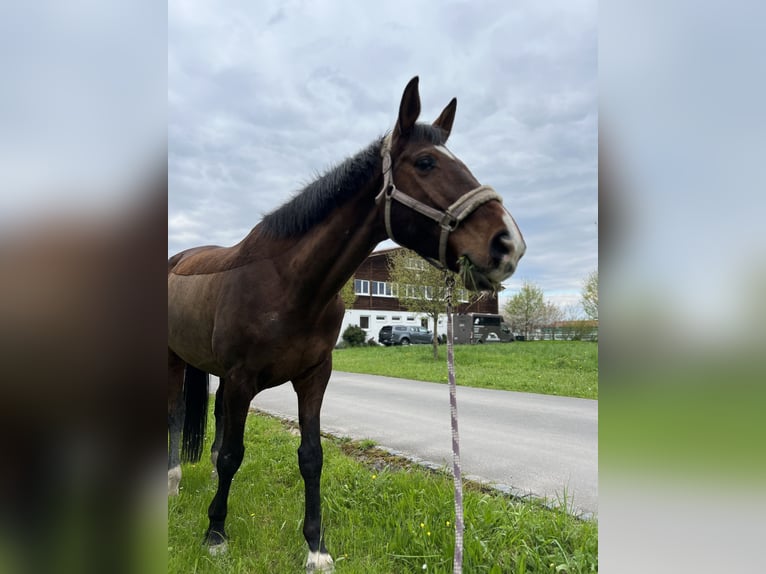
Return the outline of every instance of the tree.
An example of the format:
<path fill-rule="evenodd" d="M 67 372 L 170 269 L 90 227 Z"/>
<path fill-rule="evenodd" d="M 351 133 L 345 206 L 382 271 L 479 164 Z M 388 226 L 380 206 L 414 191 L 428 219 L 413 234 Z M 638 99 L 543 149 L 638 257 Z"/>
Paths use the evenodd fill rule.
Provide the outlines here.
<path fill-rule="evenodd" d="M 581 304 L 588 318 L 592 320 L 598 320 L 598 270 L 593 270 L 586 278 L 581 294 Z"/>
<path fill-rule="evenodd" d="M 519 292 L 508 300 L 504 308 L 505 313 L 510 321 L 513 330 L 522 333 L 528 341 L 533 332 L 545 323 L 546 313 L 546 307 L 542 289 L 530 282 L 524 281 Z"/>
<path fill-rule="evenodd" d="M 397 285 L 399 302 L 407 310 L 427 314 L 433 321 L 433 332 L 434 336 L 433 349 L 434 359 L 438 359 L 438 351 L 437 328 L 439 315 L 446 312 L 446 290 L 444 272 L 435 268 L 413 251 L 405 249 L 399 249 L 392 252 L 389 256 L 389 271 L 392 282 Z M 453 300 L 459 291 L 466 288 L 460 278 L 456 275 L 453 293 Z"/>
<path fill-rule="evenodd" d="M 556 332 L 559 328 L 564 319 L 565 313 L 560 307 L 551 301 L 544 302 L 543 308 L 542 325 L 547 328 L 551 336 L 554 341 Z"/>
<path fill-rule="evenodd" d="M 352 309 L 356 299 L 356 295 L 354 287 L 354 277 L 352 276 L 346 284 L 341 288 L 340 295 L 343 302 L 346 310 Z"/>

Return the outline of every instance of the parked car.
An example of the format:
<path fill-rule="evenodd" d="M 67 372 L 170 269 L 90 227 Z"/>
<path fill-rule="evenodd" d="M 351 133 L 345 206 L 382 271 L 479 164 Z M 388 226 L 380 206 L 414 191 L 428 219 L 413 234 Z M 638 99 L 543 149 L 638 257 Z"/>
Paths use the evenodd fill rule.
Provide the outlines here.
<path fill-rule="evenodd" d="M 386 325 L 380 329 L 378 337 L 378 342 L 387 346 L 394 345 L 425 344 L 429 344 L 433 342 L 433 333 L 429 330 L 423 327 L 411 325 Z"/>

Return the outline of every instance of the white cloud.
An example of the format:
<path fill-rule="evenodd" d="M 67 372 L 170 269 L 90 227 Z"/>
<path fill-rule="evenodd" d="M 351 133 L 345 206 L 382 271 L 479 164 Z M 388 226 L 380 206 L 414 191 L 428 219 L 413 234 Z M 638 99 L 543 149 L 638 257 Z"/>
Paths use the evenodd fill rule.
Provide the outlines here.
<path fill-rule="evenodd" d="M 450 146 L 482 182 L 498 189 L 526 237 L 528 250 L 517 272 L 547 290 L 578 291 L 583 277 L 597 266 L 597 89 L 596 2 L 537 3 L 408 1 L 397 0 L 383 3 L 337 2 L 232 2 L 225 11 L 215 2 L 171 1 L 168 7 L 169 254 L 202 243 L 235 244 L 264 214 L 280 205 L 315 175 L 359 150 L 392 126 L 404 85 L 414 75 L 419 75 L 424 119 L 433 120 L 452 97 L 458 97 L 458 110 Z"/>

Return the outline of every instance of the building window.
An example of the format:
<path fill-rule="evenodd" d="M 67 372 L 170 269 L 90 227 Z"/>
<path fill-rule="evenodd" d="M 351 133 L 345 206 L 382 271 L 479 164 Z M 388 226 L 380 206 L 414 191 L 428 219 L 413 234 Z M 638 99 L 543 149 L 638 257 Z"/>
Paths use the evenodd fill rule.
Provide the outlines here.
<path fill-rule="evenodd" d="M 422 270 L 426 270 L 426 262 L 421 258 L 407 258 L 405 265 L 406 269 Z"/>
<path fill-rule="evenodd" d="M 419 298 L 419 288 L 415 286 L 411 285 L 404 285 L 404 298 Z"/>
<path fill-rule="evenodd" d="M 415 321 L 415 317 L 413 316 L 408 316 L 406 320 L 409 321 Z"/>
<path fill-rule="evenodd" d="M 394 297 L 395 295 L 394 289 L 391 283 L 385 282 L 376 281 L 372 281 L 371 290 L 372 295 L 384 297 Z"/>
<path fill-rule="evenodd" d="M 477 316 L 474 320 L 474 325 L 494 326 L 499 327 L 502 320 L 500 316 Z"/>
<path fill-rule="evenodd" d="M 369 295 L 370 291 L 370 282 L 367 280 L 362 280 L 354 279 L 354 291 L 356 295 Z"/>
<path fill-rule="evenodd" d="M 401 316 L 392 316 L 392 321 L 399 321 L 401 320 Z"/>
<path fill-rule="evenodd" d="M 360 316 L 360 327 L 363 329 L 369 329 L 369 321 L 370 317 L 368 316 Z"/>
<path fill-rule="evenodd" d="M 384 315 L 379 315 L 377 316 L 376 317 L 376 321 L 384 321 L 386 320 L 386 316 Z"/>

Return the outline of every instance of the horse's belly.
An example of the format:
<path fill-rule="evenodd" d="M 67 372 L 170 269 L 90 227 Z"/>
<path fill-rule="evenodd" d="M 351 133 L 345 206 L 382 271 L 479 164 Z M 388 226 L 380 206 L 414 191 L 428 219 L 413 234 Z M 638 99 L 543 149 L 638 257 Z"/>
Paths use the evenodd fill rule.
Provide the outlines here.
<path fill-rule="evenodd" d="M 219 276 L 215 274 L 182 276 L 170 273 L 168 277 L 168 347 L 185 361 L 200 369 L 220 376 L 222 368 L 217 363 L 212 350 L 212 340 L 214 324 L 214 314 L 219 282 Z"/>

